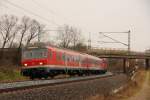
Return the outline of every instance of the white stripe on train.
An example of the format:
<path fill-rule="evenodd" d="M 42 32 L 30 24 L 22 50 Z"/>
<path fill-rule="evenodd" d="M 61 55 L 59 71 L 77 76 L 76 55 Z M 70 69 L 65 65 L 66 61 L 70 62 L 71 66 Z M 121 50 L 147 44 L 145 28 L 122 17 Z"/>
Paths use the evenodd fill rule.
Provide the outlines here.
<path fill-rule="evenodd" d="M 70 69 L 84 69 L 97 70 L 105 70 L 105 68 L 97 67 L 83 67 L 73 66 L 69 66 L 55 65 L 39 65 L 37 66 L 30 66 L 22 67 L 22 69 L 26 69 L 35 68 L 41 67 L 46 68 L 50 68 L 63 69 L 67 68 Z"/>

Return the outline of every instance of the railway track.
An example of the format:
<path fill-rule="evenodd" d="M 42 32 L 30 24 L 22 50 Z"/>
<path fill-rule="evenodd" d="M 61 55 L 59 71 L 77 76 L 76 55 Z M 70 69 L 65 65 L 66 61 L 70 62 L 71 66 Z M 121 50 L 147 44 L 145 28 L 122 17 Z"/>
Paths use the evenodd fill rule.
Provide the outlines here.
<path fill-rule="evenodd" d="M 105 78 L 113 76 L 114 75 L 110 72 L 105 73 L 107 74 L 97 75 L 88 76 L 76 77 L 71 78 L 59 79 L 55 79 L 45 80 L 41 80 L 25 81 L 21 82 L 5 83 L 1 83 L 0 86 L 0 93 L 4 93 L 16 91 L 21 90 L 31 89 L 38 88 L 44 86 L 51 86 L 55 85 L 68 83 L 75 82 L 90 80 L 101 78 Z"/>

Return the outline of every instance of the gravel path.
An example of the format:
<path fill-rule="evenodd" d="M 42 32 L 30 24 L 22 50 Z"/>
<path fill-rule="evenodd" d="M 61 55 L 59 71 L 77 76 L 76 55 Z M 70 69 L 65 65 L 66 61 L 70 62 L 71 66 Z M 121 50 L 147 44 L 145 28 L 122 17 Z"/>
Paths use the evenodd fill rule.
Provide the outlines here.
<path fill-rule="evenodd" d="M 145 82 L 144 83 L 142 88 L 137 94 L 130 98 L 128 99 L 131 100 L 150 100 L 150 72 L 149 70 L 146 74 Z"/>

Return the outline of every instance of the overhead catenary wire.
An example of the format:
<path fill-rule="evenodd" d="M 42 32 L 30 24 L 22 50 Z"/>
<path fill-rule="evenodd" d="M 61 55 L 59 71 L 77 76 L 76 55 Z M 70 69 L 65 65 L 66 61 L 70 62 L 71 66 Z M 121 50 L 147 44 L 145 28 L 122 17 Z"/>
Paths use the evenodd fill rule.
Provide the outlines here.
<path fill-rule="evenodd" d="M 42 8 L 46 10 L 52 14 L 61 18 L 66 19 L 64 20 L 68 20 L 66 17 L 62 16 L 59 14 L 48 8 L 39 3 L 35 0 L 30 0 L 33 2 L 35 3 L 33 4 L 37 4 L 36 5 L 41 7 Z M 60 17 L 60 16 L 61 16 L 62 17 Z"/>
<path fill-rule="evenodd" d="M 50 22 L 55 25 L 60 26 L 62 26 L 58 24 L 53 21 L 39 15 L 33 12 L 22 7 L 18 5 L 7 0 L 4 1 L 11 5 L 24 11 L 37 17 L 41 19 L 42 19 L 47 22 L 47 21 Z"/>
<path fill-rule="evenodd" d="M 105 41 L 97 41 L 100 43 L 119 43 L 121 42 L 117 42 Z"/>
<path fill-rule="evenodd" d="M 55 12 L 49 9 L 48 9 L 44 6 L 43 6 L 37 2 L 35 0 L 31 0 L 35 5 L 36 3 L 36 5 L 41 7 L 42 6 L 42 8 L 43 8 L 52 14 L 57 14 Z"/>
<path fill-rule="evenodd" d="M 130 46 L 131 42 L 130 44 L 131 40 L 130 42 L 131 37 L 131 33 L 130 35 L 131 31 L 129 30 L 125 32 L 100 32 L 98 33 L 103 34 L 103 36 L 104 36 L 114 41 L 115 42 L 121 43 L 122 44 L 128 47 L 128 54 L 130 54 Z M 128 35 L 128 44 L 122 42 L 110 37 L 110 36 L 105 35 L 103 33 L 127 33 Z"/>
<path fill-rule="evenodd" d="M 117 44 L 117 42 L 122 44 L 126 46 L 128 46 L 128 44 L 122 42 L 112 38 L 108 36 L 103 34 L 104 36 L 116 42 Z"/>
<path fill-rule="evenodd" d="M 7 4 L 2 4 L 1 7 L 13 12 L 18 12 L 16 13 L 23 14 L 15 10 L 10 8 L 10 5 L 9 8 Z M 5 13 L 6 15 L 6 12 Z M 24 13 L 25 13 L 25 12 L 24 11 Z"/>

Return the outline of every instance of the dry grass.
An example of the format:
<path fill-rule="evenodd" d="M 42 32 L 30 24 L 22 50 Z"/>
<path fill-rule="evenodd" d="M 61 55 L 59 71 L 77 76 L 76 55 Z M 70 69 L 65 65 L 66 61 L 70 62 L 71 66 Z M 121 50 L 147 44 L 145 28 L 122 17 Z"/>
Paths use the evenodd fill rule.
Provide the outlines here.
<path fill-rule="evenodd" d="M 145 78 L 142 77 L 145 77 L 146 73 L 145 75 L 146 72 L 143 70 L 139 70 L 141 71 L 138 71 L 134 79 L 134 82 L 133 80 L 128 82 L 127 86 L 122 90 L 116 94 L 110 95 L 112 96 L 108 95 L 97 95 L 90 98 L 88 99 L 91 100 L 126 100 L 130 97 L 136 94 L 141 88 L 143 84 Z"/>
<path fill-rule="evenodd" d="M 94 96 L 88 99 L 89 100 L 105 100 L 105 96 L 103 95 L 97 95 L 95 96 Z"/>
<path fill-rule="evenodd" d="M 24 78 L 20 73 L 20 69 L 19 71 L 18 69 L 14 67 L 12 69 L 12 65 L 11 67 L 5 66 L 7 67 L 0 67 L 0 83 L 11 82 L 18 81 L 27 80 L 25 76 Z"/>
<path fill-rule="evenodd" d="M 146 72 L 145 70 L 140 70 L 140 72 L 139 70 L 134 78 L 134 80 L 130 81 L 129 82 L 125 88 L 118 93 L 114 95 L 107 98 L 104 99 L 106 100 L 125 100 L 132 96 L 133 96 L 137 93 L 139 92 L 139 91 L 142 87 L 144 80 L 145 80 Z"/>

